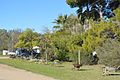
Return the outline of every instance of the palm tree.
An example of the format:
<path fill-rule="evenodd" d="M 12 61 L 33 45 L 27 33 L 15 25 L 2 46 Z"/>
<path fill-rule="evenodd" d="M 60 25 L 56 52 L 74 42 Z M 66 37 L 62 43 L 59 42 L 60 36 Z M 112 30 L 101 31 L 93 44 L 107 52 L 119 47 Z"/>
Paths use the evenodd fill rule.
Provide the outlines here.
<path fill-rule="evenodd" d="M 52 22 L 58 25 L 56 26 L 52 27 L 58 29 L 63 29 L 64 25 L 67 20 L 68 16 L 66 15 L 59 15 L 57 19 L 54 20 L 56 21 Z"/>
<path fill-rule="evenodd" d="M 58 16 L 58 18 L 54 20 L 56 21 L 52 22 L 57 24 L 57 26 L 52 27 L 54 28 L 58 31 L 64 31 L 68 33 L 73 34 L 80 33 L 82 29 L 82 27 L 80 23 L 80 21 L 76 15 L 72 14 L 68 16 L 66 15 L 62 15 Z"/>

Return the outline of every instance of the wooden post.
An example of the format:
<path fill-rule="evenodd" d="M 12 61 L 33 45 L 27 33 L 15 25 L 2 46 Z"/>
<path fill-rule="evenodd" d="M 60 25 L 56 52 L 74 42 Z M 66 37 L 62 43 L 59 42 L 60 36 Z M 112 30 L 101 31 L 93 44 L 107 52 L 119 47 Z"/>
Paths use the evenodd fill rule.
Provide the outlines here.
<path fill-rule="evenodd" d="M 46 65 L 48 63 L 47 58 L 47 51 L 46 54 Z"/>
<path fill-rule="evenodd" d="M 48 52 L 47 45 L 46 46 L 46 52 L 45 50 L 46 54 L 46 64 L 48 64 L 48 58 L 47 60 L 48 56 Z"/>
<path fill-rule="evenodd" d="M 80 65 L 80 50 L 78 50 L 78 62 Z"/>
<path fill-rule="evenodd" d="M 47 60 L 48 56 L 47 58 L 48 55 L 47 44 L 45 44 L 46 51 L 45 52 L 45 56 L 46 58 L 45 63 L 48 64 L 48 58 Z"/>

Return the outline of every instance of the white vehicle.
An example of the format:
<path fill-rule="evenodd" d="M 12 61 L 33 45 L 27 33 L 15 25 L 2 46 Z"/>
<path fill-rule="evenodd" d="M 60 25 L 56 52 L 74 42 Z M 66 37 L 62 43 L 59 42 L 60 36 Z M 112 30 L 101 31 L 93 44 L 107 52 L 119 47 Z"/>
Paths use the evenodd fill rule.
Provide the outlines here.
<path fill-rule="evenodd" d="M 8 52 L 7 56 L 8 54 L 10 58 L 15 58 L 16 53 L 14 52 Z"/>
<path fill-rule="evenodd" d="M 13 52 L 8 52 L 8 55 L 15 55 L 17 53 Z"/>

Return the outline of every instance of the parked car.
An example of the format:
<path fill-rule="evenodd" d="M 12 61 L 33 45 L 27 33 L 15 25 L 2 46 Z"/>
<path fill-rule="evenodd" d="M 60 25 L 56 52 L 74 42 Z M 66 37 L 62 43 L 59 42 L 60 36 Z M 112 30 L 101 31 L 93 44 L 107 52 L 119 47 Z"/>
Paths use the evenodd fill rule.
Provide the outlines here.
<path fill-rule="evenodd" d="M 10 58 L 15 58 L 16 56 L 15 55 L 16 53 L 12 51 L 13 52 L 9 51 L 7 55 L 9 55 Z"/>
<path fill-rule="evenodd" d="M 31 54 L 31 52 L 26 49 L 20 48 L 19 47 L 16 51 L 16 56 L 22 58 L 28 58 Z"/>

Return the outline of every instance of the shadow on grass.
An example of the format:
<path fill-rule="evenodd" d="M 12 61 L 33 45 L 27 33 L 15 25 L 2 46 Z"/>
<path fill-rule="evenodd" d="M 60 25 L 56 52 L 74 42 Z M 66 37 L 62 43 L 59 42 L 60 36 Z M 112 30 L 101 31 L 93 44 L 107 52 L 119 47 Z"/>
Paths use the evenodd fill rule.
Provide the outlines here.
<path fill-rule="evenodd" d="M 110 73 L 108 74 L 103 74 L 103 76 L 120 76 L 120 73 Z"/>
<path fill-rule="evenodd" d="M 81 69 L 78 71 L 88 71 L 93 69 Z"/>
<path fill-rule="evenodd" d="M 117 73 L 113 73 L 115 74 L 109 74 L 109 76 L 120 76 L 120 72 L 119 74 Z"/>
<path fill-rule="evenodd" d="M 66 67 L 61 65 L 60 65 L 56 65 L 56 67 Z"/>
<path fill-rule="evenodd" d="M 79 71 L 89 71 L 94 69 L 79 69 Z"/>
<path fill-rule="evenodd" d="M 71 70 L 80 71 L 89 71 L 94 69 L 73 69 Z"/>

